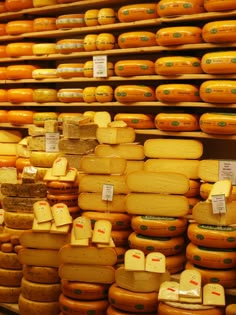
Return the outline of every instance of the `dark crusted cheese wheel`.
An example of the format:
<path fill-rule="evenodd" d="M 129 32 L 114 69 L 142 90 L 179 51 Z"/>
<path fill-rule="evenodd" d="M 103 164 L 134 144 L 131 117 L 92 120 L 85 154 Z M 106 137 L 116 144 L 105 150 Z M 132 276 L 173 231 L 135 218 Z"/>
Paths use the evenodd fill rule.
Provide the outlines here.
<path fill-rule="evenodd" d="M 29 281 L 37 283 L 42 283 L 49 284 L 58 283 L 60 282 L 60 278 L 58 274 L 58 268 L 54 267 L 48 267 L 44 266 L 44 267 L 39 266 L 23 265 L 23 270 L 24 278 Z"/>
<path fill-rule="evenodd" d="M 9 211 L 5 211 L 4 216 L 4 222 L 7 227 L 14 229 L 20 229 L 24 230 L 27 229 L 31 229 L 32 227 L 34 217 L 33 213 L 14 212 Z"/>
<path fill-rule="evenodd" d="M 37 315 L 44 314 L 57 315 L 60 313 L 60 309 L 58 301 L 56 302 L 42 302 L 34 301 L 27 299 L 21 294 L 20 294 L 18 302 L 19 310 L 21 315 Z"/>
<path fill-rule="evenodd" d="M 12 270 L 4 268 L 0 268 L 0 282 L 2 286 L 13 287 L 20 287 L 21 283 L 21 280 L 23 276 L 23 271 L 21 270 Z"/>
<path fill-rule="evenodd" d="M 55 181 L 48 181 L 46 185 L 47 185 L 48 193 L 51 195 L 57 195 L 70 194 L 74 194 L 78 193 L 78 182 L 73 182 Z"/>
<path fill-rule="evenodd" d="M 58 194 L 52 194 L 48 193 L 47 195 L 47 199 L 49 203 L 51 206 L 58 203 L 63 203 L 67 205 L 69 207 L 74 207 L 78 205 L 78 193 L 74 194 L 62 194 L 64 195 Z"/>
<path fill-rule="evenodd" d="M 17 270 L 21 270 L 22 268 L 22 266 L 18 259 L 17 254 L 13 252 L 9 253 L 7 253 L 0 251 L 0 268 L 11 269 Z"/>

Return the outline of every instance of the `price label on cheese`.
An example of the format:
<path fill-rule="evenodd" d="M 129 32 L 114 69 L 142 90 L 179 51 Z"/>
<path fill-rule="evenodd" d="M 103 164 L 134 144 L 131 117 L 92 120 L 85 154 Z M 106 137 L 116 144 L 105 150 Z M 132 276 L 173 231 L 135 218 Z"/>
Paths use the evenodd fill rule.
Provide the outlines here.
<path fill-rule="evenodd" d="M 211 196 L 212 200 L 212 204 L 213 214 L 221 214 L 226 213 L 227 208 L 226 205 L 226 201 L 225 196 L 224 194 L 220 194 L 218 195 L 213 195 Z"/>
<path fill-rule="evenodd" d="M 105 184 L 103 185 L 102 194 L 102 200 L 112 201 L 113 199 L 114 189 L 114 185 L 109 184 Z"/>
<path fill-rule="evenodd" d="M 46 140 L 46 152 L 59 152 L 59 146 L 58 148 L 59 139 L 59 135 L 60 137 L 59 133 L 47 133 L 45 134 Z"/>
<path fill-rule="evenodd" d="M 232 181 L 232 185 L 236 185 L 236 161 L 231 161 L 221 160 L 223 161 L 219 161 L 219 172 L 218 177 L 219 175 L 219 180 L 228 179 L 229 179 Z"/>
<path fill-rule="evenodd" d="M 103 55 L 101 56 L 93 56 L 93 76 L 96 77 L 106 77 L 108 76 L 107 69 L 107 56 Z"/>

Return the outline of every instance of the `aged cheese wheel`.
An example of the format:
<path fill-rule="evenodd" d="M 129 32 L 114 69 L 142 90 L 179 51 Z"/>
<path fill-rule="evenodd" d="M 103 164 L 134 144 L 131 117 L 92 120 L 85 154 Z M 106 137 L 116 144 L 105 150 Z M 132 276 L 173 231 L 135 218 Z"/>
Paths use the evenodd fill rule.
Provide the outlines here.
<path fill-rule="evenodd" d="M 127 125 L 127 126 L 131 127 L 135 129 L 144 129 L 155 128 L 154 119 L 153 115 L 149 114 L 128 113 L 118 113 L 113 117 L 114 121 L 124 121 Z"/>
<path fill-rule="evenodd" d="M 84 75 L 84 64 L 82 63 L 67 63 L 65 64 L 59 64 L 57 67 L 57 76 L 63 78 L 67 79 L 65 78 L 79 77 L 83 77 Z"/>
<path fill-rule="evenodd" d="M 211 134 L 235 134 L 236 132 L 236 115 L 233 113 L 205 113 L 200 116 L 200 127 L 202 131 Z"/>
<path fill-rule="evenodd" d="M 7 91 L 8 101 L 12 103 L 18 103 L 31 102 L 35 101 L 33 99 L 33 89 L 27 88 L 16 88 L 14 89 L 10 89 Z"/>
<path fill-rule="evenodd" d="M 194 131 L 199 130 L 199 125 L 198 118 L 195 114 L 179 113 L 160 113 L 155 116 L 155 125 L 157 129 L 165 131 Z"/>
<path fill-rule="evenodd" d="M 44 68 L 46 69 L 36 69 L 32 71 L 32 78 L 35 79 L 39 79 L 56 78 L 57 76 L 57 70 L 55 69 L 50 68 L 48 69 Z"/>
<path fill-rule="evenodd" d="M 117 15 L 120 22 L 132 22 L 142 20 L 153 19 L 158 17 L 157 11 L 155 3 L 137 3 L 139 4 L 135 4 L 125 5 L 119 8 Z"/>
<path fill-rule="evenodd" d="M 74 28 L 81 27 L 85 26 L 85 22 L 84 15 L 83 13 L 79 13 L 77 14 L 71 14 L 61 15 L 56 18 L 56 27 L 59 29 L 69 29 Z"/>
<path fill-rule="evenodd" d="M 0 58 L 10 57 L 7 55 L 7 46 L 5 45 L 0 45 Z"/>
<path fill-rule="evenodd" d="M 33 94 L 33 101 L 39 103 L 56 102 L 57 102 L 57 91 L 56 89 L 42 88 L 40 89 L 34 89 Z"/>
<path fill-rule="evenodd" d="M 33 219 L 33 214 L 29 213 L 14 212 L 6 211 L 5 210 L 4 217 L 4 221 L 7 227 L 14 229 L 20 229 L 24 230 L 33 228 L 32 227 Z"/>
<path fill-rule="evenodd" d="M 128 48 L 145 47 L 156 46 L 156 37 L 155 33 L 147 31 L 131 31 L 133 32 L 128 32 L 120 34 L 118 37 L 118 44 L 120 48 L 125 49 L 123 48 Z"/>
<path fill-rule="evenodd" d="M 116 22 L 116 13 L 114 9 L 112 8 L 108 8 L 107 7 L 99 9 L 97 17 L 98 21 L 99 24 L 102 25 L 112 24 Z"/>
<path fill-rule="evenodd" d="M 194 44 L 201 43 L 202 41 L 202 30 L 200 27 L 192 26 L 173 26 L 171 27 L 164 27 L 159 29 L 156 33 L 156 41 L 158 45 L 164 46 L 179 45 L 190 44 Z"/>
<path fill-rule="evenodd" d="M 24 278 L 29 281 L 36 283 L 41 283 L 48 284 L 59 283 L 60 281 L 60 279 L 58 273 L 58 268 L 54 267 L 48 267 L 44 266 L 44 267 L 28 265 L 23 265 L 23 270 Z"/>
<path fill-rule="evenodd" d="M 54 43 L 37 43 L 39 44 L 34 44 L 32 50 L 33 48 L 33 54 L 37 56 L 43 55 L 47 55 L 54 54 L 57 52 L 56 49 L 56 44 Z"/>
<path fill-rule="evenodd" d="M 33 31 L 36 32 L 46 31 L 55 30 L 57 29 L 56 24 L 56 20 L 58 20 L 54 17 L 41 17 L 39 18 L 35 18 L 33 21 Z"/>
<path fill-rule="evenodd" d="M 117 101 L 120 102 L 126 103 L 127 102 L 137 102 L 154 101 L 156 100 L 154 88 L 150 86 L 140 85 L 120 85 L 115 88 L 114 92 L 114 96 Z"/>
<path fill-rule="evenodd" d="M 78 193 L 78 183 L 76 182 L 67 182 L 59 181 L 54 180 L 56 181 L 48 181 L 46 185 L 47 185 L 47 187 L 49 194 L 55 194 L 53 195 L 62 194 L 73 194 Z"/>
<path fill-rule="evenodd" d="M 205 306 L 205 308 L 201 305 L 189 304 L 179 303 L 175 303 L 170 305 L 166 303 L 160 302 L 158 305 L 158 314 L 161 315 L 198 315 L 196 314 L 203 315 L 223 315 L 224 313 L 223 308 L 218 308 L 210 306 Z"/>
<path fill-rule="evenodd" d="M 28 42 L 16 42 L 14 43 L 10 43 L 6 45 L 6 53 L 7 57 L 14 57 L 29 56 L 33 55 L 33 49 L 34 43 Z"/>
<path fill-rule="evenodd" d="M 65 89 L 67 88 L 63 89 L 59 89 L 57 95 L 59 101 L 62 102 L 68 103 L 75 102 L 83 102 L 83 89 L 81 88 L 76 88 L 72 89 L 69 88 Z"/>
<path fill-rule="evenodd" d="M 177 84 L 173 83 L 169 83 L 171 84 L 161 84 L 155 89 L 155 93 L 156 97 L 159 101 L 176 103 L 181 102 L 197 102 L 201 100 L 200 96 L 199 95 L 199 91 L 198 87 L 192 84 L 182 83 Z"/>
<path fill-rule="evenodd" d="M 96 51 L 97 47 L 96 46 L 97 34 L 89 34 L 85 35 L 85 36 L 83 40 L 83 44 L 84 50 L 88 52 L 89 51 Z"/>
<path fill-rule="evenodd" d="M 8 11 L 18 11 L 26 9 L 34 7 L 33 6 L 33 1 L 31 0 L 6 0 L 5 2 L 5 6 Z"/>
<path fill-rule="evenodd" d="M 99 25 L 98 21 L 98 17 L 99 9 L 90 9 L 86 11 L 85 12 L 84 17 L 86 26 L 94 26 Z"/>
<path fill-rule="evenodd" d="M 20 293 L 21 289 L 20 286 L 16 287 L 18 286 L 12 287 L 14 286 L 2 286 L 1 284 L 0 289 L 0 303 L 17 303 Z"/>
<path fill-rule="evenodd" d="M 8 122 L 14 124 L 32 124 L 33 122 L 33 117 L 34 111 L 26 110 L 9 110 L 7 114 L 8 118 Z"/>
<path fill-rule="evenodd" d="M 225 1 L 219 0 L 204 0 L 204 6 L 206 10 L 206 11 L 210 12 L 219 11 L 223 11 L 232 10 L 236 9 L 236 3 L 232 0 L 223 0 Z"/>
<path fill-rule="evenodd" d="M 160 0 L 157 5 L 157 11 L 159 16 L 162 17 L 166 17 L 188 15 L 194 14 L 201 13 L 205 11 L 204 6 L 204 0 Z"/>
<path fill-rule="evenodd" d="M 203 55 L 201 59 L 201 66 L 204 72 L 210 74 L 236 73 L 236 52 L 234 51 L 221 51 L 217 52 L 210 52 Z"/>
<path fill-rule="evenodd" d="M 57 4 L 57 1 L 55 0 L 33 0 L 33 6 L 37 8 L 40 7 L 49 6 Z"/>
<path fill-rule="evenodd" d="M 32 77 L 32 72 L 36 69 L 38 69 L 38 66 L 30 65 L 11 65 L 6 68 L 6 78 L 11 80 L 26 79 L 31 79 Z"/>
<path fill-rule="evenodd" d="M 206 23 L 202 28 L 202 37 L 205 42 L 213 43 L 217 43 L 234 42 L 236 39 L 236 21 L 234 20 L 225 20 L 221 21 L 215 21 Z"/>
<path fill-rule="evenodd" d="M 84 46 L 83 39 L 62 39 L 56 42 L 56 46 L 55 48 L 57 53 L 62 54 L 69 54 L 75 52 L 79 52 L 84 51 Z"/>
<path fill-rule="evenodd" d="M 0 280 L 1 286 L 12 287 L 20 287 L 21 283 L 21 280 L 23 276 L 23 271 L 21 270 L 9 270 L 11 269 L 0 268 Z"/>
<path fill-rule="evenodd" d="M 155 70 L 156 74 L 163 75 L 169 75 L 194 74 L 201 73 L 203 72 L 201 68 L 201 62 L 200 58 L 191 56 L 170 56 L 166 57 L 161 57 L 155 60 Z"/>
<path fill-rule="evenodd" d="M 101 33 L 97 35 L 95 43 L 96 45 L 96 49 L 100 51 L 109 50 L 113 49 L 115 46 L 116 40 L 115 36 L 111 33 Z"/>
<path fill-rule="evenodd" d="M 207 80 L 209 81 L 204 81 L 200 86 L 199 90 L 200 94 L 200 98 L 205 102 L 216 103 L 235 103 L 236 101 L 236 96 L 235 92 L 236 86 L 236 82 L 232 80 Z"/>
<path fill-rule="evenodd" d="M 4 252 L 0 251 L 0 268 L 16 270 L 21 270 L 22 268 L 22 266 L 18 259 L 18 258 L 17 254 L 13 252 L 9 253 Z"/>
<path fill-rule="evenodd" d="M 124 76 L 124 77 L 128 76 L 149 75 L 155 74 L 154 67 L 154 62 L 150 60 L 121 60 L 115 63 L 115 74 L 119 76 Z"/>
<path fill-rule="evenodd" d="M 25 315 L 29 314 L 34 315 L 47 314 L 54 315 L 58 315 L 60 311 L 59 302 L 42 302 L 34 301 L 27 299 L 21 294 L 20 294 L 18 303 L 20 314 Z"/>
<path fill-rule="evenodd" d="M 33 21 L 27 20 L 17 20 L 13 21 L 7 22 L 6 27 L 6 33 L 9 35 L 19 35 L 25 33 L 29 33 L 34 31 L 33 26 Z"/>

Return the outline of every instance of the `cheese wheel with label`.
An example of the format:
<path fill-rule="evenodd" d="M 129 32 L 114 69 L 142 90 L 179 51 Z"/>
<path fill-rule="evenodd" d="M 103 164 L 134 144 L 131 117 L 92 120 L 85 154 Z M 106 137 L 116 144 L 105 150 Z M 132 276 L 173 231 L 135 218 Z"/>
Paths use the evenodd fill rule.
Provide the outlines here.
<path fill-rule="evenodd" d="M 201 59 L 201 66 L 204 72 L 210 74 L 221 74 L 236 73 L 236 52 L 234 51 L 220 51 L 218 52 L 210 52 L 203 55 Z"/>
<path fill-rule="evenodd" d="M 49 69 L 44 68 L 46 69 L 36 69 L 32 71 L 32 78 L 35 79 L 39 79 L 56 78 L 57 76 L 57 70 L 52 68 L 47 68 Z"/>
<path fill-rule="evenodd" d="M 236 115 L 233 113 L 205 113 L 200 116 L 200 121 L 199 119 L 200 125 L 200 129 L 204 132 L 211 134 L 226 134 L 230 135 L 236 133 Z"/>
<path fill-rule="evenodd" d="M 38 66 L 30 65 L 11 65 L 6 68 L 6 78 L 10 80 L 28 79 L 31 79 L 32 77 L 32 72 L 36 69 L 38 69 Z"/>
<path fill-rule="evenodd" d="M 200 97 L 204 102 L 217 103 L 235 103 L 236 99 L 236 85 L 235 81 L 231 80 L 207 80 L 209 81 L 204 81 L 200 86 L 199 93 L 200 91 Z"/>
<path fill-rule="evenodd" d="M 130 76 L 149 75 L 155 74 L 154 67 L 154 62 L 150 60 L 120 60 L 115 63 L 115 74 L 119 76 L 127 77 Z"/>
<path fill-rule="evenodd" d="M 155 128 L 154 120 L 154 116 L 150 114 L 129 113 L 118 113 L 113 117 L 114 121 L 123 121 L 128 125 L 126 126 L 131 127 L 135 129 L 148 129 Z"/>
<path fill-rule="evenodd" d="M 98 17 L 99 9 L 90 9 L 86 11 L 85 12 L 84 17 L 86 26 L 95 26 L 99 25 L 98 21 Z"/>
<path fill-rule="evenodd" d="M 20 314 L 25 315 L 29 314 L 34 315 L 47 314 L 54 315 L 58 315 L 60 311 L 60 309 L 58 301 L 54 302 L 42 302 L 34 301 L 27 299 L 21 294 L 20 293 L 18 303 Z"/>
<path fill-rule="evenodd" d="M 155 3 L 136 3 L 138 4 L 133 4 L 121 6 L 117 12 L 117 16 L 120 22 L 132 22 L 141 20 L 145 20 L 157 18 L 158 16 Z"/>
<path fill-rule="evenodd" d="M 7 114 L 8 118 L 8 122 L 14 124 L 32 124 L 33 122 L 33 117 L 34 111 L 26 110 L 9 110 Z"/>
<path fill-rule="evenodd" d="M 96 49 L 102 51 L 106 50 L 110 50 L 114 48 L 115 48 L 116 40 L 115 36 L 111 33 L 101 33 L 97 35 L 95 43 L 96 45 Z"/>
<path fill-rule="evenodd" d="M 157 129 L 165 131 L 194 131 L 199 130 L 199 127 L 198 118 L 195 114 L 179 113 L 160 113 L 156 115 L 155 120 L 155 124 Z"/>
<path fill-rule="evenodd" d="M 7 22 L 6 27 L 6 33 L 9 35 L 19 35 L 25 33 L 29 33 L 34 31 L 33 26 L 33 21 L 27 20 L 15 20 L 17 21 L 13 21 Z"/>
<path fill-rule="evenodd" d="M 6 53 L 7 57 L 11 57 L 9 58 L 16 57 L 27 56 L 31 56 L 35 53 L 33 53 L 33 49 L 34 43 L 30 42 L 16 42 L 14 43 L 10 43 L 6 45 Z"/>
<path fill-rule="evenodd" d="M 170 56 L 166 57 L 161 57 L 157 59 L 156 60 L 154 66 L 155 64 L 155 70 L 156 74 L 163 75 L 171 75 L 192 74 L 196 74 L 201 73 L 203 72 L 201 68 L 201 62 L 200 58 L 191 56 Z"/>
<path fill-rule="evenodd" d="M 56 48 L 56 53 L 61 54 L 69 54 L 75 52 L 79 52 L 84 51 L 84 46 L 83 39 L 62 39 L 58 41 L 57 40 L 55 50 Z"/>
<path fill-rule="evenodd" d="M 210 12 L 221 11 L 225 11 L 232 10 L 236 9 L 236 3 L 232 0 L 223 0 L 225 1 L 219 0 L 204 0 L 204 6 L 206 10 L 206 11 Z"/>
<path fill-rule="evenodd" d="M 49 120 L 56 121 L 57 121 L 58 117 L 58 113 L 54 112 L 35 112 L 33 115 L 33 124 L 39 126 L 44 126 L 45 121 Z"/>
<path fill-rule="evenodd" d="M 125 103 L 128 102 L 137 102 L 154 101 L 156 100 L 154 88 L 150 86 L 140 85 L 120 85 L 115 88 L 114 92 L 114 96 L 116 100 L 116 101 Z"/>
<path fill-rule="evenodd" d="M 183 102 L 199 102 L 201 99 L 199 95 L 199 88 L 196 86 L 192 84 L 188 84 L 180 83 L 178 84 L 172 83 L 168 84 L 161 84 L 155 89 L 155 93 L 157 100 L 164 102 L 170 102 L 174 103 Z"/>
<path fill-rule="evenodd" d="M 102 25 L 114 24 L 116 21 L 116 13 L 114 9 L 112 8 L 102 8 L 100 9 L 99 9 L 97 17 L 98 21 L 99 24 Z"/>
<path fill-rule="evenodd" d="M 161 17 L 169 17 L 173 16 L 174 17 L 178 16 L 195 14 L 204 12 L 205 10 L 203 3 L 204 5 L 204 0 L 161 0 L 158 2 L 157 9 L 158 15 Z"/>
<path fill-rule="evenodd" d="M 33 8 L 33 1 L 31 0 L 6 0 L 5 2 L 5 6 L 8 11 L 18 11 L 30 8 Z"/>
<path fill-rule="evenodd" d="M 33 31 L 36 32 L 42 32 L 46 31 L 55 30 L 57 29 L 56 24 L 56 18 L 54 17 L 38 17 L 40 18 L 35 18 L 33 21 Z"/>
<path fill-rule="evenodd" d="M 123 33 L 118 36 L 118 44 L 121 49 L 128 48 L 147 47 L 156 46 L 156 37 L 155 33 L 147 31 L 132 31 L 134 32 L 129 32 Z"/>
<path fill-rule="evenodd" d="M 200 195 L 203 200 L 209 199 L 208 198 L 208 197 L 212 188 L 214 184 L 215 183 L 203 182 L 202 181 L 200 188 Z M 230 196 L 232 200 L 236 201 L 236 186 L 232 186 L 231 196 Z"/>
<path fill-rule="evenodd" d="M 166 303 L 160 302 L 158 305 L 158 315 L 199 315 L 221 315 L 225 314 L 223 308 L 219 308 L 211 306 L 205 306 L 205 309 L 203 305 L 193 304 L 175 303 L 170 305 Z"/>
<path fill-rule="evenodd" d="M 163 46 L 181 45 L 190 44 L 194 44 L 201 43 L 202 41 L 202 30 L 200 27 L 194 26 L 173 26 L 171 27 L 164 27 L 159 29 L 156 33 L 156 41 L 158 45 Z"/>
<path fill-rule="evenodd" d="M 13 89 L 9 89 L 7 92 L 8 100 L 9 102 L 17 104 L 17 103 L 32 102 L 34 101 L 33 96 L 33 89 L 29 88 L 17 88 Z"/>
<path fill-rule="evenodd" d="M 68 29 L 81 27 L 85 26 L 85 22 L 84 15 L 83 13 L 80 13 L 76 14 L 69 14 L 61 15 L 56 18 L 56 27 L 59 29 Z"/>
<path fill-rule="evenodd" d="M 236 38 L 236 21 L 234 20 L 225 20 L 221 21 L 215 21 L 206 23 L 202 28 L 202 37 L 205 42 L 212 43 L 226 43 L 235 42 Z"/>
<path fill-rule="evenodd" d="M 79 77 L 83 77 L 84 75 L 84 64 L 82 63 L 70 63 L 66 64 L 59 64 L 57 67 L 57 76 L 63 78 L 68 79 L 66 78 Z"/>
<path fill-rule="evenodd" d="M 81 88 L 76 88 L 72 89 L 67 88 L 63 89 L 59 89 L 57 93 L 58 100 L 61 102 L 67 103 L 78 102 L 83 102 L 83 89 Z"/>
<path fill-rule="evenodd" d="M 28 265 L 23 265 L 23 270 L 24 278 L 29 281 L 36 283 L 43 283 L 48 284 L 59 283 L 60 281 L 60 279 L 58 273 L 58 268 L 54 267 L 44 267 Z"/>

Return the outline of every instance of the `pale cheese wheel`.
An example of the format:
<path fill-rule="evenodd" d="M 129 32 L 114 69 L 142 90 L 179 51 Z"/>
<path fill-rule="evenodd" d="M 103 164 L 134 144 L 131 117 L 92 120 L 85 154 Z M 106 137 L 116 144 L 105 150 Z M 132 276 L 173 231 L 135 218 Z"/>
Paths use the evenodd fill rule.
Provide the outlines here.
<path fill-rule="evenodd" d="M 172 17 L 178 16 L 195 14 L 204 12 L 205 11 L 204 4 L 204 0 L 162 0 L 158 2 L 157 9 L 158 15 L 161 17 L 169 17 L 174 16 Z"/>
<path fill-rule="evenodd" d="M 121 6 L 117 12 L 117 16 L 120 22 L 132 22 L 141 20 L 145 20 L 157 18 L 158 16 L 155 3 L 136 3 L 138 4 L 133 4 Z"/>
<path fill-rule="evenodd" d="M 204 0 L 204 6 L 206 10 L 206 11 L 210 12 L 221 11 L 225 11 L 232 10 L 236 9 L 236 5 L 234 1 L 232 0 L 223 0 L 225 1 L 219 0 Z"/>
<path fill-rule="evenodd" d="M 1 284 L 0 289 L 0 303 L 17 303 L 21 290 L 20 286 L 16 287 L 8 286 L 2 286 Z"/>
<path fill-rule="evenodd" d="M 21 270 L 19 270 L 0 268 L 0 280 L 1 286 L 12 287 L 20 287 L 21 283 L 21 280 L 23 276 L 23 271 Z"/>
<path fill-rule="evenodd" d="M 31 79 L 32 77 L 32 72 L 37 69 L 38 69 L 38 66 L 30 65 L 11 65 L 6 68 L 6 78 L 10 80 L 27 79 Z"/>
<path fill-rule="evenodd" d="M 200 86 L 199 93 L 200 91 L 200 97 L 204 102 L 215 103 L 224 103 L 226 104 L 235 103 L 236 99 L 235 93 L 236 89 L 236 85 L 235 81 L 231 80 L 207 80 L 209 81 L 204 81 Z"/>
<path fill-rule="evenodd" d="M 131 48 L 146 47 L 156 46 L 156 36 L 154 32 L 144 31 L 131 31 L 133 32 L 128 32 L 120 34 L 118 37 L 118 44 L 121 49 L 127 48 Z"/>
<path fill-rule="evenodd" d="M 5 2 L 5 6 L 8 11 L 18 11 L 26 9 L 34 7 L 33 6 L 33 1 L 31 0 L 6 0 Z"/>
<path fill-rule="evenodd" d="M 40 249 L 28 248 L 24 248 L 19 251 L 18 256 L 19 261 L 22 265 L 26 264 L 27 265 L 37 266 L 46 267 L 59 267 L 60 263 L 59 261 L 58 250 L 52 249 Z"/>
<path fill-rule="evenodd" d="M 201 59 L 201 65 L 202 69 L 205 73 L 212 74 L 222 74 L 235 73 L 236 71 L 236 52 L 234 51 L 220 51 L 218 52 L 210 52 L 203 55 Z"/>
<path fill-rule="evenodd" d="M 114 144 L 131 143 L 135 141 L 136 135 L 134 129 L 130 127 L 98 127 L 96 131 L 96 136 L 97 140 L 101 145 L 101 143 L 110 144 Z"/>
<path fill-rule="evenodd" d="M 31 162 L 32 166 L 41 167 L 51 168 L 53 164 L 53 163 L 58 156 L 60 156 L 60 153 L 58 152 L 50 152 L 36 151 L 32 151 L 30 154 L 30 164 Z"/>
<path fill-rule="evenodd" d="M 199 96 L 199 89 L 196 85 L 184 83 L 171 83 L 167 84 L 161 84 L 156 87 L 155 91 L 156 99 L 163 102 L 169 102 L 173 103 L 184 102 L 198 102 L 201 100 L 201 96 Z"/>
<path fill-rule="evenodd" d="M 6 23 L 6 33 L 9 35 L 19 35 L 21 34 L 33 32 L 33 21 L 27 20 L 14 20 L 16 21 L 11 21 Z"/>
<path fill-rule="evenodd" d="M 19 261 L 17 253 L 14 252 L 8 253 L 0 251 L 0 268 L 14 270 L 20 270 L 22 269 L 22 265 Z"/>
<path fill-rule="evenodd" d="M 8 118 L 8 122 L 14 124 L 32 124 L 33 122 L 33 117 L 34 111 L 26 110 L 9 110 L 7 114 Z"/>
<path fill-rule="evenodd" d="M 170 113 L 166 112 L 168 113 L 160 113 L 156 115 L 154 120 L 157 129 L 165 131 L 194 131 L 199 130 L 199 127 L 198 116 L 194 114 L 182 113 Z"/>
<path fill-rule="evenodd" d="M 114 24 L 116 21 L 116 12 L 113 8 L 105 7 L 100 9 L 99 9 L 97 17 L 98 21 L 99 24 L 102 25 Z"/>
<path fill-rule="evenodd" d="M 156 100 L 154 88 L 150 86 L 140 85 L 120 85 L 115 88 L 114 92 L 114 96 L 116 100 L 116 101 L 124 103 L 133 102 L 139 102 L 154 101 Z"/>
<path fill-rule="evenodd" d="M 225 20 L 221 21 L 214 21 L 206 23 L 202 28 L 202 37 L 205 42 L 212 43 L 219 43 L 234 42 L 236 38 L 236 21 L 234 20 Z"/>
<path fill-rule="evenodd" d="M 36 32 L 41 32 L 55 30 L 57 29 L 56 24 L 56 20 L 58 20 L 54 17 L 38 17 L 40 18 L 35 18 L 33 21 L 33 31 Z"/>
<path fill-rule="evenodd" d="M 21 230 L 31 229 L 32 227 L 34 217 L 32 213 L 14 212 L 9 211 L 5 211 L 4 214 L 4 222 L 7 227 L 14 229 L 23 229 Z"/>
<path fill-rule="evenodd" d="M 234 113 L 205 113 L 200 116 L 199 122 L 200 124 L 200 129 L 204 132 L 211 134 L 224 134 L 228 135 L 235 134 L 236 132 L 236 117 Z"/>
<path fill-rule="evenodd" d="M 146 114 L 130 113 L 118 113 L 113 117 L 114 121 L 124 121 L 127 125 L 127 126 L 131 127 L 135 129 L 150 129 L 155 127 L 154 120 L 154 116 L 150 114 Z"/>
<path fill-rule="evenodd" d="M 95 43 L 96 45 L 96 49 L 100 51 L 109 50 L 113 50 L 111 49 L 115 48 L 116 40 L 115 36 L 111 33 L 101 33 L 97 35 Z"/>
<path fill-rule="evenodd" d="M 84 15 L 83 13 L 80 13 L 76 14 L 71 14 L 61 15 L 56 18 L 56 27 L 59 29 L 68 29 L 81 27 L 85 26 L 85 22 Z"/>
<path fill-rule="evenodd" d="M 20 103 L 29 102 L 33 102 L 33 89 L 29 88 L 12 88 L 14 89 L 9 89 L 7 92 L 8 100 L 9 102 L 17 104 Z"/>
<path fill-rule="evenodd" d="M 79 52 L 84 51 L 84 43 L 83 39 L 62 39 L 56 42 L 56 46 L 55 48 L 57 53 L 62 54 L 69 54 L 75 52 Z"/>
<path fill-rule="evenodd" d="M 27 56 L 31 56 L 35 53 L 33 53 L 33 49 L 34 43 L 30 42 L 13 42 L 15 43 L 10 43 L 6 45 L 6 53 L 7 57 L 16 57 Z"/>
<path fill-rule="evenodd" d="M 169 56 L 167 57 L 160 57 L 156 60 L 154 65 L 156 74 L 163 75 L 172 75 L 191 74 L 196 74 L 201 73 L 203 72 L 201 66 L 201 59 L 197 57 L 191 56 Z"/>
<path fill-rule="evenodd" d="M 58 113 L 54 112 L 35 112 L 33 115 L 33 124 L 37 126 L 44 126 L 45 122 L 46 121 L 50 120 L 51 121 L 57 121 L 58 117 Z"/>
<path fill-rule="evenodd" d="M 83 89 L 81 88 L 67 88 L 63 89 L 59 89 L 57 93 L 58 100 L 61 102 L 67 103 L 78 102 L 83 102 Z"/>
<path fill-rule="evenodd" d="M 44 266 L 44 267 L 28 265 L 23 265 L 23 274 L 25 279 L 34 283 L 42 283 L 47 284 L 60 283 L 60 279 L 58 273 L 58 268 L 54 267 L 48 267 Z"/>
<path fill-rule="evenodd" d="M 144 146 L 140 144 L 136 144 L 130 143 L 132 144 L 120 144 L 116 145 L 102 144 L 97 145 L 95 149 L 95 155 L 101 157 L 120 157 L 124 158 L 129 161 L 131 160 L 140 161 L 144 159 L 145 157 L 144 150 Z"/>
<path fill-rule="evenodd" d="M 32 48 L 33 54 L 37 56 L 43 55 L 47 55 L 54 54 L 57 52 L 56 49 L 56 44 L 54 43 L 37 43 L 39 44 L 34 44 Z"/>
<path fill-rule="evenodd" d="M 59 302 L 42 302 L 34 301 L 24 298 L 22 294 L 20 294 L 18 303 L 20 314 L 25 315 L 29 314 L 34 315 L 39 315 L 43 313 L 43 314 L 58 315 L 60 311 Z"/>
<path fill-rule="evenodd" d="M 86 11 L 85 12 L 84 17 L 86 26 L 94 26 L 99 25 L 98 21 L 98 17 L 99 9 L 90 9 Z"/>
<path fill-rule="evenodd" d="M 82 63 L 68 63 L 64 64 L 59 64 L 57 67 L 57 76 L 63 78 L 68 79 L 66 78 L 79 77 L 83 77 L 84 75 L 84 64 Z"/>
<path fill-rule="evenodd" d="M 154 62 L 150 60 L 120 60 L 115 63 L 115 74 L 119 76 L 123 76 L 126 77 L 130 76 L 149 75 L 155 74 L 154 67 Z"/>
<path fill-rule="evenodd" d="M 195 315 L 199 314 L 204 315 L 222 315 L 224 314 L 223 309 L 219 308 L 208 307 L 205 309 L 200 306 L 196 306 L 192 304 L 187 304 L 189 305 L 184 304 L 185 306 L 185 308 L 181 307 L 181 303 L 175 304 L 175 306 L 167 305 L 166 303 L 160 302 L 158 305 L 158 314 L 161 315 L 183 315 L 181 314 L 190 315 Z"/>
<path fill-rule="evenodd" d="M 57 70 L 52 68 L 47 68 L 49 69 L 44 68 L 46 69 L 36 69 L 32 71 L 32 78 L 37 80 L 38 79 L 56 78 L 57 76 Z"/>
<path fill-rule="evenodd" d="M 56 5 L 57 3 L 57 1 L 55 0 L 33 0 L 33 5 L 35 8 L 47 6 Z"/>

